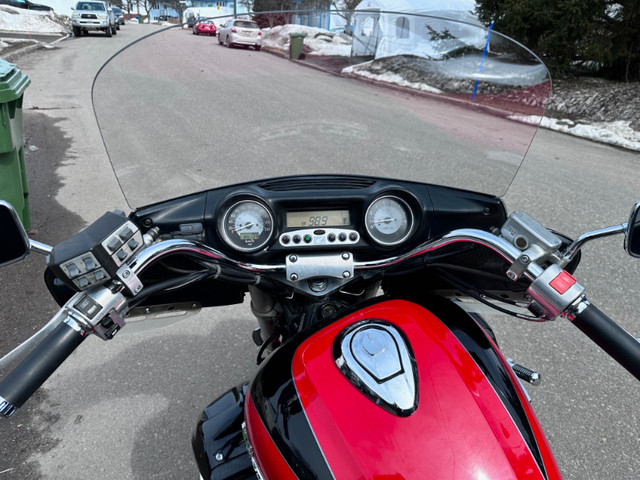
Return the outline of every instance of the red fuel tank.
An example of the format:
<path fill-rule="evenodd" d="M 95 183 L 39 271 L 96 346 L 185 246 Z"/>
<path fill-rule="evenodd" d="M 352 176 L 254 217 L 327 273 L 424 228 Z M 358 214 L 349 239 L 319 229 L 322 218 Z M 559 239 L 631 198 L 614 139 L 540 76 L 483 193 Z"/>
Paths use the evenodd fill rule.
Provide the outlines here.
<path fill-rule="evenodd" d="M 422 306 L 403 300 L 390 300 L 373 305 L 348 316 L 317 331 L 291 351 L 291 372 L 295 393 L 292 398 L 300 404 L 322 458 L 333 478 L 340 480 L 479 479 L 529 479 L 560 478 L 558 470 L 537 422 L 516 381 L 509 367 L 501 365 L 502 381 L 509 383 L 519 405 L 507 409 L 505 394 L 492 383 L 474 357 L 446 324 Z M 262 420 L 262 425 L 257 425 L 258 417 L 250 404 L 251 414 L 246 416 L 250 442 L 254 440 L 251 430 L 268 433 L 277 440 L 285 439 L 294 444 L 296 439 L 279 431 L 287 424 Z M 273 445 L 263 436 L 254 445 L 256 457 L 260 458 L 261 446 L 268 445 L 270 452 L 287 450 L 286 443 L 276 441 Z M 270 480 L 289 477 L 271 463 L 263 465 L 263 474 Z M 505 363 L 491 341 L 485 338 L 497 363 Z M 288 454 L 288 470 L 296 472 L 297 456 Z M 519 421 L 514 421 L 514 411 L 522 412 Z M 300 478 L 308 478 L 310 468 Z M 322 473 L 310 478 L 324 478 Z"/>

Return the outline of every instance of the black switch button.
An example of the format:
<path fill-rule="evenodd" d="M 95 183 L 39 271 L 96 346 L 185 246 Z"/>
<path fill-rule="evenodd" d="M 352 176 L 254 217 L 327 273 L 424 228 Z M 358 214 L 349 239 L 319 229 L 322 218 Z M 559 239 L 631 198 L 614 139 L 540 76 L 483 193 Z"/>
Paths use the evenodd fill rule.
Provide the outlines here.
<path fill-rule="evenodd" d="M 132 251 L 136 249 L 139 245 L 139 244 L 135 239 L 131 239 L 127 244 Z"/>
<path fill-rule="evenodd" d="M 124 261 L 127 258 L 128 254 L 124 250 L 120 250 L 119 252 L 118 250 L 117 256 L 120 261 Z"/>

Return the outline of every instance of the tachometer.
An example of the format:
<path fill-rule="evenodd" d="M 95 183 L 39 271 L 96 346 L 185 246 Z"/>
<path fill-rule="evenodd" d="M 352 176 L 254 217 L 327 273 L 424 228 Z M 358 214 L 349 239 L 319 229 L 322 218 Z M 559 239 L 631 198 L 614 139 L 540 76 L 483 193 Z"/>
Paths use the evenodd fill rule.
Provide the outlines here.
<path fill-rule="evenodd" d="M 413 224 L 413 214 L 408 204 L 403 200 L 395 196 L 388 195 L 380 197 L 373 201 L 368 208 L 365 216 L 366 230 L 373 240 L 382 245 L 389 246 L 398 244 L 405 240 L 411 232 Z"/>
<path fill-rule="evenodd" d="M 264 248 L 268 243 L 272 236 L 274 223 L 273 217 L 268 208 L 258 201 L 252 200 L 242 200 L 232 205 L 225 213 L 221 225 L 221 229 L 223 238 L 232 248 L 244 252 L 253 252 Z"/>

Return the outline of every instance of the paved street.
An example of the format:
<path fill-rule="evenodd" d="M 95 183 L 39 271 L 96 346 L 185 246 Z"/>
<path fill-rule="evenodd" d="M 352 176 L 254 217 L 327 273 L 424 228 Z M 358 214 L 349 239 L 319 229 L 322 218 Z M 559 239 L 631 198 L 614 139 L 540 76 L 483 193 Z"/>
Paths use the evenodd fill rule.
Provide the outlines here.
<path fill-rule="evenodd" d="M 198 478 L 191 451 L 191 435 L 201 409 L 218 395 L 249 376 L 257 353 L 249 335 L 255 324 L 247 305 L 221 308 L 147 335 L 124 335 L 107 344 L 90 337 L 24 408 L 8 421 L 0 421 L 0 479 L 177 479 Z M 34 239 L 53 244 L 71 235 L 109 209 L 129 210 L 112 172 L 91 107 L 92 79 L 104 61 L 133 39 L 158 30 L 158 26 L 126 25 L 112 39 L 97 35 L 60 41 L 55 50 L 34 52 L 16 63 L 32 80 L 23 105 L 31 192 Z M 543 374 L 542 386 L 529 388 L 533 403 L 565 479 L 634 479 L 640 477 L 640 419 L 638 383 L 564 320 L 540 325 L 492 315 L 491 321 L 505 354 Z M 640 198 L 640 155 L 545 130 L 539 132 L 518 177 L 505 197 L 509 210 L 523 209 L 548 226 L 574 237 L 585 231 L 626 221 L 632 204 Z M 588 244 L 576 274 L 593 302 L 636 336 L 640 336 L 640 261 L 633 261 L 623 252 L 621 236 Z M 25 263 L 0 271 L 0 329 L 0 354 L 4 354 L 57 310 L 40 281 L 45 259 L 35 254 Z M 265 52 L 217 47 L 215 39 L 196 37 L 184 30 L 185 41 L 192 42 L 186 53 L 217 73 L 250 57 L 268 68 L 269 56 Z M 202 92 L 189 90 L 192 101 L 174 105 L 175 116 L 188 118 Z M 152 118 L 140 130 L 170 131 L 174 117 Z M 175 171 L 179 153 L 166 154 L 167 165 Z M 260 156 L 261 162 L 277 162 L 283 159 Z M 351 158 L 345 154 L 335 161 L 337 166 Z M 139 95 L 157 94 L 141 86 Z M 212 125 L 199 126 L 196 118 L 194 128 L 212 129 Z"/>

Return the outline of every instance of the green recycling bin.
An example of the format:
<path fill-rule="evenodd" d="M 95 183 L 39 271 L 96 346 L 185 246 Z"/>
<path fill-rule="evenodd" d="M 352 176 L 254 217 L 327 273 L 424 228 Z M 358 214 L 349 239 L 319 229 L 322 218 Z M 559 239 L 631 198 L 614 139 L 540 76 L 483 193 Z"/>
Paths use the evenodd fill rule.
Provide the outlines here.
<path fill-rule="evenodd" d="M 290 33 L 290 58 L 296 60 L 300 59 L 303 53 L 305 33 Z"/>
<path fill-rule="evenodd" d="M 30 83 L 30 79 L 18 69 L 16 65 L 0 59 L 0 199 L 9 201 L 17 212 L 26 230 L 31 229 L 27 181 L 24 157 L 22 104 L 24 91 Z"/>

